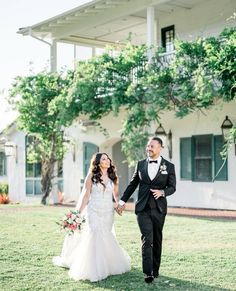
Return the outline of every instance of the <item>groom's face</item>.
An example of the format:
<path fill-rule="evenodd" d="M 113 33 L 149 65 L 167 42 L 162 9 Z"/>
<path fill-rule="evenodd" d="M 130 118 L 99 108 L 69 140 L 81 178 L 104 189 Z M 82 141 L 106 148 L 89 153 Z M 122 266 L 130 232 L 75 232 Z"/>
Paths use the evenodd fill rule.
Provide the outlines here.
<path fill-rule="evenodd" d="M 161 149 L 161 145 L 158 141 L 154 140 L 150 140 L 147 145 L 147 146 L 146 150 L 149 157 L 153 159 L 155 159 L 159 157 L 160 155 Z"/>

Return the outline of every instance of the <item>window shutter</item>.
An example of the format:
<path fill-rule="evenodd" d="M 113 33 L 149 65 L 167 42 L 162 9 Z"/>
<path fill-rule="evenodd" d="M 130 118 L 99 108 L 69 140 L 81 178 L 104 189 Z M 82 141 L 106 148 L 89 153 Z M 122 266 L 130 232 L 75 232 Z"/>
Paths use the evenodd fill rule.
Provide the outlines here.
<path fill-rule="evenodd" d="M 181 179 L 190 180 L 192 180 L 192 145 L 191 138 L 181 138 L 180 141 L 180 171 Z"/>
<path fill-rule="evenodd" d="M 0 152 L 0 176 L 5 176 L 6 174 L 6 156 L 4 152 Z"/>
<path fill-rule="evenodd" d="M 214 136 L 214 160 L 215 168 L 214 166 L 215 171 L 214 175 L 216 175 L 222 166 L 222 165 L 224 162 L 224 161 L 221 156 L 220 153 L 222 150 L 223 144 L 224 144 L 222 135 L 216 135 L 218 136 Z M 227 181 L 228 179 L 228 167 L 227 160 L 226 160 L 224 165 L 220 172 L 219 173 L 215 178 L 216 181 Z"/>
<path fill-rule="evenodd" d="M 85 142 L 83 145 L 83 154 L 84 158 L 83 169 L 84 179 L 87 176 L 90 165 L 90 161 L 94 153 L 98 152 L 99 148 L 94 144 Z"/>

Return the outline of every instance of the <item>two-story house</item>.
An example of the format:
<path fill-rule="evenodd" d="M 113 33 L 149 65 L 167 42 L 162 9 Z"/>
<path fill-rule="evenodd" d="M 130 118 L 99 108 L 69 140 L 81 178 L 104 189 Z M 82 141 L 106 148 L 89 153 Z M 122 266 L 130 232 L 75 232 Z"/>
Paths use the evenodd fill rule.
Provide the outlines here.
<path fill-rule="evenodd" d="M 166 50 L 162 57 L 169 58 L 174 52 L 174 42 L 176 38 L 190 41 L 200 37 L 216 36 L 226 27 L 236 26 L 234 15 L 236 6 L 234 0 L 95 0 L 59 15 L 28 27 L 21 28 L 18 32 L 24 36 L 29 36 L 48 44 L 50 49 L 50 56 L 51 72 L 56 71 L 61 43 L 66 43 L 74 53 L 75 60 L 79 56 L 82 46 L 91 49 L 91 55 L 95 55 L 108 44 L 121 43 L 130 37 L 132 43 L 162 46 Z M 214 182 L 212 180 L 221 165 L 219 157 L 219 152 L 222 145 L 222 135 L 221 126 L 227 115 L 234 125 L 236 121 L 236 100 L 213 108 L 205 115 L 194 113 L 182 119 L 177 119 L 173 112 L 166 112 L 162 117 L 161 123 L 167 133 L 171 131 L 172 135 L 167 136 L 171 139 L 172 146 L 163 150 L 163 156 L 175 163 L 177 176 L 177 192 L 169 198 L 169 206 L 223 209 L 236 209 L 236 154 L 233 147 L 228 151 L 228 160 Z M 102 119 L 101 124 L 109 131 L 109 138 L 105 137 L 92 123 L 84 118 L 67 129 L 67 133 L 76 141 L 76 145 L 66 156 L 63 162 L 63 176 L 60 180 L 64 190 L 66 200 L 77 200 L 88 168 L 91 155 L 98 150 L 106 152 L 111 155 L 117 166 L 120 179 L 120 193 L 124 190 L 133 172 L 125 162 L 126 158 L 121 150 L 121 141 L 120 131 L 122 118 L 126 112 L 121 112 L 117 118 L 109 115 Z M 29 201 L 33 198 L 40 197 L 40 171 L 37 164 L 31 169 L 27 168 L 25 149 L 27 141 L 23 133 L 16 138 L 17 131 L 13 131 L 7 135 L 10 140 L 14 139 L 17 149 L 18 162 L 15 157 L 7 157 L 8 167 L 12 166 L 8 177 L 11 200 Z M 149 130 L 155 132 L 155 126 Z"/>

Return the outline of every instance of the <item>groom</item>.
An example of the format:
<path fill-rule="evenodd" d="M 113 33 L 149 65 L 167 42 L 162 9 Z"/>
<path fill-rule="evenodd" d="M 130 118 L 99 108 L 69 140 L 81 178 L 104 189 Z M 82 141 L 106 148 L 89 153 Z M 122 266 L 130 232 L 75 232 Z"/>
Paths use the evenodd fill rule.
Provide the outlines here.
<path fill-rule="evenodd" d="M 135 171 L 131 180 L 119 202 L 117 209 L 117 213 L 121 215 L 126 203 L 139 184 L 138 198 L 135 207 L 135 211 L 141 234 L 142 246 L 142 265 L 144 276 L 145 283 L 150 283 L 159 276 L 159 269 L 161 260 L 162 240 L 162 231 L 167 211 L 167 202 L 166 197 L 174 193 L 176 189 L 176 178 L 174 165 L 160 156 L 163 143 L 161 139 L 157 137 L 152 137 L 147 144 L 147 150 L 148 158 L 138 162 Z"/>

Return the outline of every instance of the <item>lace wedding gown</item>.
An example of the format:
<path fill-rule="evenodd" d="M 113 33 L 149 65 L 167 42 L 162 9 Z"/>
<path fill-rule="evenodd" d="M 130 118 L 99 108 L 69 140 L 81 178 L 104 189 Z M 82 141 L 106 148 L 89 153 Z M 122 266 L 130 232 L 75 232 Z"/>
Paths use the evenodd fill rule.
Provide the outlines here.
<path fill-rule="evenodd" d="M 56 265 L 69 268 L 69 276 L 76 280 L 89 280 L 93 282 L 101 280 L 111 275 L 121 274 L 130 271 L 130 257 L 119 245 L 113 232 L 113 223 L 114 213 L 112 197 L 114 186 L 113 182 L 109 181 L 105 189 L 100 183 L 92 185 L 91 197 L 87 207 L 86 226 L 81 233 L 76 233 L 70 236 L 68 234 L 65 238 L 62 250 L 61 257 L 53 257 L 53 263 Z"/>

